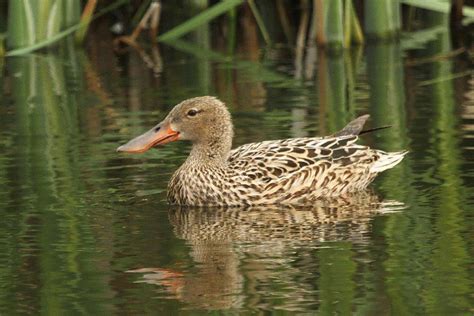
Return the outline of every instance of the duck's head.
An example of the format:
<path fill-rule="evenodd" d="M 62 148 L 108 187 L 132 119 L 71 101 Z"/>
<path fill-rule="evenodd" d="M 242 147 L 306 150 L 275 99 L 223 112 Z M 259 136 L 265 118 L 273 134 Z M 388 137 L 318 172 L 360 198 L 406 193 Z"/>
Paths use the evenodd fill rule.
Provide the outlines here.
<path fill-rule="evenodd" d="M 232 124 L 230 115 L 224 103 L 214 97 L 204 96 L 186 100 L 180 103 L 173 108 L 164 120 L 145 133 L 131 140 L 127 143 L 117 148 L 117 151 L 131 153 L 142 153 L 155 146 L 164 144 L 178 140 L 189 140 L 195 144 L 203 144 L 210 147 L 219 145 L 230 148 L 233 134 Z"/>

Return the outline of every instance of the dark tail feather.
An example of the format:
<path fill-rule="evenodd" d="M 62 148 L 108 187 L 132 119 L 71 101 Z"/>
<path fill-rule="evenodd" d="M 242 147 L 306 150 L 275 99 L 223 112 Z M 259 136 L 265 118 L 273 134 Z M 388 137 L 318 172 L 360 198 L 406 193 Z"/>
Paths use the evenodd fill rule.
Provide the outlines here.
<path fill-rule="evenodd" d="M 334 137 L 346 136 L 353 135 L 361 135 L 372 132 L 392 127 L 391 125 L 379 127 L 365 130 L 361 130 L 369 117 L 368 113 L 359 117 L 349 123 L 341 130 L 332 135 Z"/>
<path fill-rule="evenodd" d="M 384 126 L 370 129 L 361 131 L 359 134 L 360 135 L 376 131 L 392 127 L 391 125 L 386 125 L 388 126 Z"/>
<path fill-rule="evenodd" d="M 336 137 L 352 135 L 359 135 L 361 132 L 364 125 L 369 117 L 368 113 L 359 117 L 349 123 L 341 130 L 332 135 L 332 136 Z"/>

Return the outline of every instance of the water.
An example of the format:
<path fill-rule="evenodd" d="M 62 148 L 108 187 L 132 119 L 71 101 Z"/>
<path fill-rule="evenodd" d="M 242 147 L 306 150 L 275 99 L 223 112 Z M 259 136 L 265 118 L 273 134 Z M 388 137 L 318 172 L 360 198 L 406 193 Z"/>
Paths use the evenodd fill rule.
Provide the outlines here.
<path fill-rule="evenodd" d="M 303 59 L 295 61 L 291 50 L 283 47 L 264 51 L 244 42 L 235 57 L 208 52 L 185 41 L 161 47 L 162 71 L 155 75 L 135 52 L 116 56 L 112 51 L 92 49 L 89 55 L 64 45 L 56 54 L 38 54 L 4 60 L 0 115 L 0 314 L 147 314 L 208 311 L 253 312 L 269 310 L 285 312 L 317 312 L 324 314 L 402 315 L 425 314 L 456 315 L 473 313 L 474 152 L 474 80 L 467 74 L 468 64 L 462 57 L 430 58 L 451 51 L 449 36 L 442 32 L 429 41 L 402 40 L 402 44 L 371 44 L 365 50 L 331 56 L 309 49 Z M 358 115 L 371 113 L 370 126 L 393 125 L 390 129 L 363 137 L 362 142 L 384 150 L 409 149 L 410 153 L 400 165 L 380 176 L 367 192 L 355 199 L 304 209 L 261 208 L 241 209 L 182 209 L 166 205 L 166 181 L 187 155 L 189 144 L 177 143 L 139 155 L 117 154 L 114 148 L 156 124 L 172 106 L 188 97 L 215 94 L 230 105 L 236 128 L 235 145 L 267 139 L 330 134 Z"/>

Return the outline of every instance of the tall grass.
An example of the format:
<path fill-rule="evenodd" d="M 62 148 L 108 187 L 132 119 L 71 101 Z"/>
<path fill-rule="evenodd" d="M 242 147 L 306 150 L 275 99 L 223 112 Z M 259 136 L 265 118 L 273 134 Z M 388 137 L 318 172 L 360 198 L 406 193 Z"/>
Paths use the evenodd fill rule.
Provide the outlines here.
<path fill-rule="evenodd" d="M 22 0 L 23 5 L 18 1 L 13 1 L 10 6 L 7 37 L 8 39 L 8 47 L 13 49 L 6 52 L 5 56 L 16 56 L 26 54 L 36 50 L 56 44 L 60 40 L 81 28 L 81 23 L 77 23 L 67 28 L 54 33 L 49 33 L 46 38 L 38 37 L 35 31 L 35 19 L 31 17 L 30 13 L 34 6 L 26 0 Z M 117 0 L 104 8 L 94 15 L 93 19 L 112 11 L 128 2 L 128 0 Z M 42 20 L 42 24 L 46 21 Z"/>
<path fill-rule="evenodd" d="M 9 2 L 8 37 L 8 46 L 11 48 L 18 48 L 27 46 L 31 46 L 40 42 L 50 39 L 59 33 L 63 27 L 75 24 L 79 21 L 80 9 L 80 0 L 70 0 L 66 1 L 52 0 L 39 1 L 19 0 Z"/>
<path fill-rule="evenodd" d="M 343 7 L 342 0 L 323 0 L 324 15 L 323 19 L 324 21 L 322 24 L 324 29 L 321 31 L 325 33 L 326 44 L 333 48 L 342 48 L 344 41 L 343 12 Z"/>
<path fill-rule="evenodd" d="M 450 13 L 451 7 L 451 1 L 443 0 L 429 0 L 431 1 L 423 0 L 400 0 L 400 2 L 411 6 L 420 8 L 436 12 L 443 13 Z M 463 8 L 463 15 L 470 18 L 474 17 L 474 9 L 472 6 L 464 5 Z"/>
<path fill-rule="evenodd" d="M 289 3 L 281 0 L 275 2 L 267 1 L 263 6 L 262 2 L 239 0 L 222 0 L 209 7 L 206 0 L 196 0 L 189 3 L 206 4 L 192 17 L 159 36 L 158 41 L 164 42 L 176 39 L 208 23 L 216 17 L 227 13 L 230 29 L 235 30 L 239 19 L 237 15 L 246 10 L 235 10 L 242 5 L 247 5 L 253 13 L 263 39 L 267 45 L 272 45 L 275 28 L 279 27 L 290 44 L 298 46 L 311 46 L 315 40 L 318 45 L 337 49 L 346 48 L 354 43 L 361 44 L 364 40 L 363 32 L 371 39 L 387 39 L 396 37 L 401 29 L 400 3 L 437 11 L 449 12 L 449 1 L 437 0 L 430 1 L 420 0 L 364 0 L 364 30 L 360 26 L 358 17 L 354 8 L 354 0 L 309 0 L 299 1 L 299 11 L 296 15 L 291 12 Z M 40 48 L 52 45 L 62 38 L 76 31 L 76 40 L 81 43 L 87 31 L 87 27 L 93 18 L 92 14 L 98 1 L 88 0 L 81 17 L 81 0 L 44 0 L 40 1 L 30 0 L 9 0 L 7 46 L 14 51 L 7 51 L 6 55 L 17 55 L 27 53 Z M 132 0 L 117 0 L 96 15 L 102 15 Z M 151 0 L 142 2 L 132 21 L 138 21 L 141 12 L 145 11 Z M 463 15 L 474 16 L 474 9 L 464 6 Z M 233 30 L 230 35 L 229 48 L 235 46 L 235 34 Z M 277 14 L 279 18 L 268 19 Z"/>
<path fill-rule="evenodd" d="M 158 41 L 166 41 L 175 39 L 180 37 L 192 31 L 198 27 L 208 22 L 216 17 L 229 11 L 235 7 L 243 3 L 245 0 L 227 0 L 219 3 L 205 10 L 199 14 L 193 17 L 158 37 Z"/>
<path fill-rule="evenodd" d="M 97 0 L 88 0 L 81 17 L 81 26 L 76 33 L 76 42 L 81 43 L 84 39 L 86 35 L 88 28 L 89 25 L 93 17 L 93 14 L 97 5 Z"/>

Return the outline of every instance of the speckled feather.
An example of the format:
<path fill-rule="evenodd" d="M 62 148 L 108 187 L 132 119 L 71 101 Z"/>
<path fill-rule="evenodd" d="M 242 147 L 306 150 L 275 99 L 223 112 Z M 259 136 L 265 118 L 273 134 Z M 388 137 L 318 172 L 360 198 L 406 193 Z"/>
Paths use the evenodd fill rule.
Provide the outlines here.
<path fill-rule="evenodd" d="M 373 180 L 377 173 L 371 172 L 371 167 L 382 158 L 390 154 L 364 146 L 354 144 L 359 137 L 350 134 L 350 136 L 319 138 L 298 138 L 247 144 L 232 150 L 225 166 L 214 169 L 201 168 L 197 166 L 178 169 L 170 182 L 168 198 L 171 203 L 186 205 L 250 205 L 273 204 L 306 204 L 323 197 L 332 197 L 365 189 Z"/>

